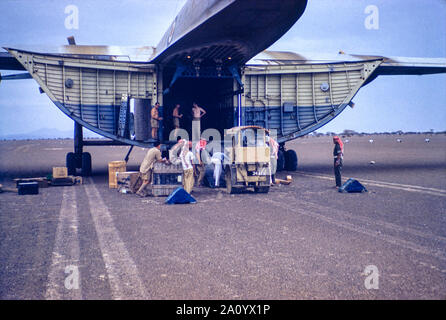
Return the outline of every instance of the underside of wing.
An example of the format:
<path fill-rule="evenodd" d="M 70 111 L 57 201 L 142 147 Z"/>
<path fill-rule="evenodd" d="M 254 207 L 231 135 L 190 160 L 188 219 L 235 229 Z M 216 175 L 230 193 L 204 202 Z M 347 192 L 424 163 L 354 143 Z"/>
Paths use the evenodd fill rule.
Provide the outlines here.
<path fill-rule="evenodd" d="M 0 70 L 11 70 L 24 71 L 26 70 L 10 53 L 6 52 L 0 52 Z"/>
<path fill-rule="evenodd" d="M 279 1 L 263 0 L 250 1 L 236 0 L 229 0 L 223 1 L 212 0 L 204 2 L 188 1 L 173 22 L 158 45 L 156 55 L 151 62 L 166 64 L 182 60 L 186 63 L 195 60 L 212 62 L 219 61 L 225 62 L 229 59 L 232 64 L 243 64 L 256 54 L 267 48 L 280 38 L 302 16 L 307 4 L 307 0 L 283 0 Z"/>

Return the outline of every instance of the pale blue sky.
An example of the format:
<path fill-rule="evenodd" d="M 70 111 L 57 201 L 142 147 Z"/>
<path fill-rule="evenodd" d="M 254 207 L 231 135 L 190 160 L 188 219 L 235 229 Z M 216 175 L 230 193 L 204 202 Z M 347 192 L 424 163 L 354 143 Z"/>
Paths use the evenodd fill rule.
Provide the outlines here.
<path fill-rule="evenodd" d="M 340 50 L 349 53 L 415 57 L 446 57 L 446 0 L 309 0 L 304 16 L 270 49 L 309 53 L 336 53 Z M 185 1 L 181 0 L 102 0 L 95 1 L 79 0 L 1 0 L 0 5 L 0 45 L 17 47 L 31 45 L 53 46 L 66 44 L 66 36 L 74 35 L 78 44 L 94 44 L 130 46 L 156 45 Z M 370 132 L 403 130 L 407 131 L 446 130 L 446 74 L 419 76 L 382 76 L 360 90 L 354 101 L 356 105 L 354 109 L 349 108 L 333 121 L 319 131 L 332 131 L 339 132 L 345 129 Z M 73 126 L 72 121 L 56 108 L 46 95 L 39 94 L 37 84 L 32 80 L 0 82 L 0 135 L 29 132 L 42 128 L 55 128 L 69 131 Z M 65 6 L 75 4 L 79 9 L 79 30 L 69 30 L 65 28 Z M 368 5 L 375 5 L 379 11 L 379 30 L 368 30 L 363 23 L 368 15 L 364 11 Z"/>

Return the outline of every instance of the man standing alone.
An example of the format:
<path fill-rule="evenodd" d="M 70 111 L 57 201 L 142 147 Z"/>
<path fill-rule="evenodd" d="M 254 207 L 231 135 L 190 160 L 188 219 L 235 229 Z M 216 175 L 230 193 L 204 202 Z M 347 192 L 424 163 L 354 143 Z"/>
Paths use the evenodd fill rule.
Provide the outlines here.
<path fill-rule="evenodd" d="M 180 105 L 181 104 L 176 104 L 176 105 L 173 111 L 173 119 L 174 129 L 175 127 L 174 136 L 176 140 L 178 132 L 178 131 L 180 127 L 180 120 L 183 116 L 184 115 L 179 113 Z"/>
<path fill-rule="evenodd" d="M 276 184 L 275 177 L 277 169 L 277 162 L 278 156 L 279 144 L 272 138 L 268 136 L 266 140 L 269 146 L 270 150 L 270 179 L 271 185 L 275 185 Z"/>
<path fill-rule="evenodd" d="M 159 122 L 164 119 L 161 117 L 159 117 L 159 113 L 158 110 L 160 105 L 157 101 L 151 111 L 151 131 L 152 139 L 157 140 L 158 138 L 157 132 L 159 128 Z"/>
<path fill-rule="evenodd" d="M 333 153 L 334 159 L 334 171 L 336 183 L 336 188 L 340 188 L 342 185 L 341 174 L 343 163 L 343 143 L 339 137 L 338 136 L 334 136 L 333 138 L 333 142 L 335 145 Z"/>
<path fill-rule="evenodd" d="M 206 113 L 206 111 L 202 108 L 197 105 L 194 101 L 192 111 L 193 118 L 192 125 L 192 141 L 199 141 L 201 136 L 201 119 Z"/>

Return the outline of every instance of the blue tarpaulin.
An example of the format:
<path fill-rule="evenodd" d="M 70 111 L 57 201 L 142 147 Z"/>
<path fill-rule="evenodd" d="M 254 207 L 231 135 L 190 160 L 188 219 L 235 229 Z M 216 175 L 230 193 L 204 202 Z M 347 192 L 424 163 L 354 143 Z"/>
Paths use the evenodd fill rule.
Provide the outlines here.
<path fill-rule="evenodd" d="M 181 187 L 179 187 L 173 191 L 167 198 L 165 202 L 167 204 L 181 204 L 196 203 L 197 201 L 187 192 Z"/>
<path fill-rule="evenodd" d="M 367 189 L 358 181 L 354 179 L 350 178 L 338 189 L 338 192 L 345 193 L 360 193 L 367 192 Z"/>

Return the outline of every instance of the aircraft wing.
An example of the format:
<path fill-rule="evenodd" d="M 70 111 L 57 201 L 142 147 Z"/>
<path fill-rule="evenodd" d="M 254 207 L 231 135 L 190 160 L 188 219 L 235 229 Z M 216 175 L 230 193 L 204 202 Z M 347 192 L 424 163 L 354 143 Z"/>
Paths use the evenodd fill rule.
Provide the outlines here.
<path fill-rule="evenodd" d="M 310 54 L 312 53 L 301 54 L 292 52 L 272 51 L 263 51 L 248 62 L 247 65 L 269 65 L 316 64 L 339 63 L 361 61 L 381 60 L 383 61 L 375 71 L 373 77 L 374 78 L 379 75 L 418 75 L 429 74 L 446 73 L 446 58 L 423 58 L 401 57 L 388 57 L 373 55 L 368 55 L 346 54 L 341 51 L 340 53 L 335 55 L 329 54 Z"/>
<path fill-rule="evenodd" d="M 429 74 L 446 73 L 446 58 L 420 58 L 398 57 L 392 58 L 384 58 L 383 62 L 377 70 L 378 75 L 418 75 Z"/>
<path fill-rule="evenodd" d="M 0 52 L 0 70 L 16 70 L 25 71 L 25 68 L 11 55 L 7 52 Z"/>

